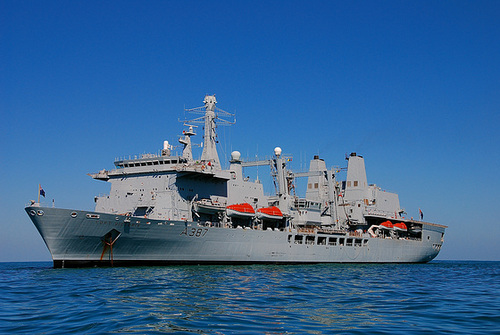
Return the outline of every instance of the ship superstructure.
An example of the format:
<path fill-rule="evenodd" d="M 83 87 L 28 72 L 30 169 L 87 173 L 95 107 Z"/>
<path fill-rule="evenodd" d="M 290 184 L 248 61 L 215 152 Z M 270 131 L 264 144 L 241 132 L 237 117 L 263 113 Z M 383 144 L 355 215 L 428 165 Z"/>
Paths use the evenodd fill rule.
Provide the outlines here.
<path fill-rule="evenodd" d="M 337 181 L 338 167 L 327 168 L 326 163 L 315 155 L 307 172 L 294 172 L 288 169 L 289 157 L 282 154 L 281 148 L 276 147 L 271 158 L 262 160 L 243 161 L 238 151 L 232 151 L 228 169 L 222 169 L 217 150 L 217 121 L 228 124 L 235 123 L 225 119 L 234 115 L 217 108 L 215 96 L 206 95 L 203 108 L 195 108 L 187 111 L 202 113 L 201 117 L 184 122 L 186 127 L 178 142 L 183 146 L 182 155 L 172 156 L 172 146 L 166 140 L 160 154 L 150 154 L 115 161 L 115 169 L 89 174 L 95 179 L 109 182 L 111 186 L 109 195 L 96 197 L 95 212 L 42 207 L 38 202 L 28 206 L 26 210 L 51 252 L 55 267 L 125 265 L 174 264 L 374 262 L 428 262 L 437 256 L 443 242 L 445 226 L 405 218 L 397 194 L 382 191 L 377 185 L 368 185 L 363 157 L 353 152 L 347 158 L 347 178 L 342 181 Z M 268 166 L 276 186 L 276 194 L 266 195 L 262 183 L 245 177 L 244 170 L 254 166 Z M 204 125 L 203 150 L 200 159 L 193 159 L 191 137 L 196 136 L 196 123 Z M 296 178 L 308 178 L 305 198 L 294 195 Z"/>

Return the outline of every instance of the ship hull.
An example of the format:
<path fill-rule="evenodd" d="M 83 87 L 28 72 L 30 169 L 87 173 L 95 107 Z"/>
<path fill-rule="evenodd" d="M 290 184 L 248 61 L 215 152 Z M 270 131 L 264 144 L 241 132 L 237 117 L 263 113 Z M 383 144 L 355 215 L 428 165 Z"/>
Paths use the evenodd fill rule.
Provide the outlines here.
<path fill-rule="evenodd" d="M 159 220 L 104 213 L 41 207 L 27 207 L 26 211 L 41 235 L 51 254 L 55 267 L 114 266 L 192 264 L 250 264 L 269 263 L 290 264 L 305 263 L 423 263 L 428 262 L 436 257 L 441 246 L 444 228 L 440 227 L 424 226 L 421 239 L 378 238 L 365 234 L 351 236 L 344 234 L 302 233 L 295 230 L 265 230 L 200 226 L 194 222 Z"/>

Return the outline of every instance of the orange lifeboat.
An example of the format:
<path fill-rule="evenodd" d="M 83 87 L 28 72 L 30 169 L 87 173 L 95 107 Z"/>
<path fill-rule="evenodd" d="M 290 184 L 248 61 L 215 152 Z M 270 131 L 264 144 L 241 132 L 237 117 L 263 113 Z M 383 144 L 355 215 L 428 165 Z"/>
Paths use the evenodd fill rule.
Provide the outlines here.
<path fill-rule="evenodd" d="M 259 219 L 278 220 L 282 219 L 283 215 L 281 211 L 278 207 L 274 206 L 270 206 L 270 207 L 261 208 L 257 210 L 257 216 Z"/>
<path fill-rule="evenodd" d="M 379 226 L 380 229 L 390 230 L 394 229 L 394 227 L 393 223 L 389 221 L 386 221 L 382 223 Z"/>
<path fill-rule="evenodd" d="M 407 227 L 405 223 L 401 222 L 399 223 L 394 224 L 394 230 L 401 232 L 407 232 Z"/>
<path fill-rule="evenodd" d="M 253 207 L 250 204 L 246 203 L 240 203 L 242 204 L 237 204 L 231 205 L 226 207 L 226 212 L 229 217 L 246 218 L 251 218 L 255 216 L 255 211 Z"/>

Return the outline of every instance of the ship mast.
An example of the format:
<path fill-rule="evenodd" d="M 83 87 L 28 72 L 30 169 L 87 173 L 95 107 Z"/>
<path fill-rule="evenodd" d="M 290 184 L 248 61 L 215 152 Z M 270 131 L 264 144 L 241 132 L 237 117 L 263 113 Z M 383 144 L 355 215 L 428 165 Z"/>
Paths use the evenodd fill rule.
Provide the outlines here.
<path fill-rule="evenodd" d="M 220 170 L 221 166 L 216 146 L 218 142 L 216 132 L 217 124 L 226 125 L 235 124 L 234 115 L 216 107 L 216 100 L 215 95 L 206 95 L 203 102 L 205 106 L 184 110 L 188 112 L 199 113 L 203 113 L 204 116 L 183 122 L 194 123 L 199 123 L 204 125 L 204 139 L 201 160 L 211 164 L 213 169 Z M 232 117 L 234 121 L 229 121 L 221 117 Z"/>
<path fill-rule="evenodd" d="M 202 161 L 211 161 L 215 168 L 220 169 L 220 163 L 216 147 L 217 140 L 215 131 L 216 127 L 215 120 L 215 106 L 217 102 L 215 98 L 215 95 L 211 96 L 207 95 L 204 100 L 205 108 L 204 141 L 204 145 L 201 158 Z"/>

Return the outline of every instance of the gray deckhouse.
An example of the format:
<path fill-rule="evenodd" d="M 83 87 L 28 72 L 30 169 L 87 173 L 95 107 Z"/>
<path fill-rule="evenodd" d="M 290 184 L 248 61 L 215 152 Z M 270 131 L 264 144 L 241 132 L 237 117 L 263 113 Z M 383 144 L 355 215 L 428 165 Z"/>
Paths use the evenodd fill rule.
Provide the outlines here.
<path fill-rule="evenodd" d="M 149 154 L 133 159 L 115 161 L 116 169 L 109 171 L 103 170 L 90 176 L 111 183 L 110 195 L 97 197 L 95 211 L 164 220 L 181 220 L 203 222 L 213 225 L 228 227 L 243 226 L 262 229 L 268 227 L 276 228 L 317 226 L 336 230 L 351 229 L 365 230 L 387 218 L 400 220 L 404 211 L 400 208 L 398 195 L 383 191 L 375 185 L 368 185 L 363 158 L 354 152 L 348 157 L 347 180 L 337 183 L 336 176 L 337 168 L 327 169 L 325 162 L 316 155 L 312 161 L 308 172 L 294 173 L 286 168 L 288 157 L 282 157 L 281 147 L 275 148 L 273 159 L 243 162 L 238 151 L 232 152 L 229 170 L 222 170 L 217 150 L 216 120 L 229 123 L 215 113 L 222 113 L 224 117 L 233 115 L 217 108 L 215 96 L 207 95 L 204 100 L 204 116 L 185 122 L 187 127 L 179 141 L 183 146 L 182 156 L 170 156 L 171 147 L 166 141 L 161 155 Z M 270 206 L 277 206 L 283 214 L 282 219 L 269 221 L 246 217 L 228 216 L 225 210 L 228 205 L 249 203 L 255 210 Z M 262 183 L 244 178 L 243 168 L 268 164 L 277 187 L 276 195 L 265 196 Z M 203 151 L 200 160 L 193 160 L 191 137 L 196 134 L 191 123 L 204 123 L 204 134 Z M 306 197 L 301 198 L 292 194 L 294 180 L 299 177 L 308 177 Z M 201 107 L 186 110 L 192 112 L 203 112 Z"/>

